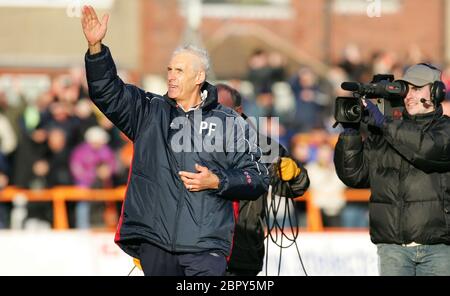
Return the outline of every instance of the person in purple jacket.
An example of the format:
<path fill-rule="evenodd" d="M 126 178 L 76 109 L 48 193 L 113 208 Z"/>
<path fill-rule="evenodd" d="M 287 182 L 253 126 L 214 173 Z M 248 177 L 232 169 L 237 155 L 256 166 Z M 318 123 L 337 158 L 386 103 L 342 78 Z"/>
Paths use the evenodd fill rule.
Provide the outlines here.
<path fill-rule="evenodd" d="M 109 136 L 101 127 L 95 126 L 88 129 L 85 134 L 85 141 L 77 146 L 73 151 L 70 158 L 70 169 L 74 179 L 75 185 L 87 188 L 91 188 L 97 180 L 97 168 L 101 165 L 107 165 L 114 173 L 116 169 L 116 162 L 113 150 L 108 146 Z M 76 220 L 75 222 L 76 228 L 85 229 L 90 228 L 90 206 L 89 202 L 78 202 L 75 208 L 75 214 Z"/>

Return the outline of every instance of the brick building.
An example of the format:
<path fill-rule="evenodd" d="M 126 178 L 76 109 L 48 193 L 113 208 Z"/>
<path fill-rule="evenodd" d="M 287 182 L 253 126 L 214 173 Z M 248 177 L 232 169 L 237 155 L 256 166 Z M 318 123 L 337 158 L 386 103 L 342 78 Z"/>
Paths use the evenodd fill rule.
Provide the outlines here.
<path fill-rule="evenodd" d="M 246 60 L 255 46 L 278 50 L 287 55 L 293 63 L 310 63 L 319 67 L 322 62 L 338 61 L 346 44 L 353 43 L 361 48 L 364 56 L 368 57 L 375 50 L 392 50 L 401 57 L 406 54 L 408 47 L 418 46 L 426 57 L 438 62 L 445 61 L 446 36 L 445 27 L 447 4 L 445 0 L 422 1 L 418 0 L 379 0 L 381 8 L 378 16 L 369 17 L 367 13 L 376 12 L 376 0 L 292 0 L 288 1 L 265 1 L 283 4 L 245 6 L 217 4 L 203 4 L 202 21 L 199 31 L 203 43 L 210 51 L 215 69 L 219 76 L 242 75 L 245 70 Z M 142 49 L 143 62 L 141 65 L 144 72 L 160 73 L 172 48 L 182 40 L 186 13 L 179 0 L 157 1 L 142 1 L 141 11 L 143 40 Z M 215 10 L 215 5 L 221 7 Z"/>
<path fill-rule="evenodd" d="M 392 50 L 401 58 L 410 46 L 418 46 L 428 58 L 441 63 L 449 59 L 447 23 L 449 12 L 449 6 L 446 0 L 248 0 L 204 0 L 199 10 L 191 12 L 197 0 L 96 0 L 94 6 L 99 5 L 100 13 L 109 12 L 111 16 L 108 35 L 105 41 L 111 48 L 119 66 L 133 71 L 139 75 L 163 74 L 172 49 L 186 38 L 187 15 L 202 15 L 197 36 L 210 51 L 213 62 L 213 67 L 218 78 L 242 77 L 245 72 L 247 59 L 252 51 L 258 47 L 277 50 L 287 56 L 292 67 L 305 63 L 322 70 L 325 63 L 338 60 L 346 44 L 353 43 L 361 47 L 364 56 L 368 57 L 373 51 L 381 49 Z M 75 0 L 55 0 L 51 7 L 48 1 L 28 1 L 31 5 L 23 7 L 10 0 L 0 0 L 0 72 L 31 68 L 46 69 L 57 69 L 81 62 L 86 47 L 78 19 L 69 15 L 67 6 Z M 40 6 L 35 3 L 47 3 Z"/>

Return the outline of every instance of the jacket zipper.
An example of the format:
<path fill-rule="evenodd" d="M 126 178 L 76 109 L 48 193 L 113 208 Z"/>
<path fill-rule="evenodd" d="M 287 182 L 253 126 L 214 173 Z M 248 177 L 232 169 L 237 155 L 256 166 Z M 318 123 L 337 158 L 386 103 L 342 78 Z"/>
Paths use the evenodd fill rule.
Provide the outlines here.
<path fill-rule="evenodd" d="M 399 183 L 402 184 L 399 188 L 399 195 L 401 204 L 400 205 L 400 210 L 398 220 L 399 218 L 399 224 L 400 237 L 401 243 L 405 243 L 404 226 L 404 221 L 403 217 L 405 204 L 404 187 L 404 183 L 400 181 L 407 175 L 407 163 L 402 157 L 401 159 L 400 168 L 399 179 Z"/>
<path fill-rule="evenodd" d="M 177 177 L 180 181 L 181 182 L 180 193 L 180 199 L 177 204 L 176 216 L 175 219 L 173 236 L 172 247 L 172 252 L 175 252 L 176 248 L 176 245 L 178 230 L 177 226 L 179 222 L 182 207 L 184 206 L 185 197 L 184 195 L 185 191 L 184 189 L 183 182 L 177 172 Z M 179 168 L 179 171 L 186 167 L 185 164 L 185 156 L 183 152 L 181 155 L 181 165 L 184 167 Z M 190 114 L 186 113 L 186 117 L 189 121 L 189 115 Z"/>

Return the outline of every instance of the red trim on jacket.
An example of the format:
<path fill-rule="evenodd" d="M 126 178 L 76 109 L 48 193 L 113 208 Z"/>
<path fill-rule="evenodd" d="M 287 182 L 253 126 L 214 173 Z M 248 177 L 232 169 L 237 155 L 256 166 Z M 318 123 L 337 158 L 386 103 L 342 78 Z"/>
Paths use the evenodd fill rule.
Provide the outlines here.
<path fill-rule="evenodd" d="M 127 184 L 125 192 L 125 196 L 123 201 L 122 204 L 120 217 L 118 222 L 117 229 L 115 235 L 114 242 L 117 243 L 120 241 L 120 232 L 123 221 L 123 217 L 125 200 L 127 195 L 126 194 L 128 190 L 128 185 L 129 187 L 131 177 L 133 160 L 134 158 L 134 142 L 133 144 L 133 155 L 132 160 L 130 165 L 128 177 Z"/>
<path fill-rule="evenodd" d="M 233 210 L 234 223 L 234 227 L 235 229 L 238 221 L 239 215 L 239 209 L 240 203 L 239 205 L 239 200 L 235 200 L 232 202 Z M 228 263 L 231 257 L 234 244 L 235 232 L 234 232 L 231 244 L 231 248 L 229 256 L 226 259 Z"/>

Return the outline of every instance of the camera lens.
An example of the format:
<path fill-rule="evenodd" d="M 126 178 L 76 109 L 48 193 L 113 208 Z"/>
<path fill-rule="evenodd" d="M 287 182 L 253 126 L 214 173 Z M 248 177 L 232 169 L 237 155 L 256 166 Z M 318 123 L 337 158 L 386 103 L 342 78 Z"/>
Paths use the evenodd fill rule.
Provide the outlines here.
<path fill-rule="evenodd" d="M 361 112 L 361 108 L 359 104 L 355 104 L 354 102 L 346 102 L 348 103 L 344 104 L 343 109 L 345 113 L 345 117 L 350 121 L 356 121 L 359 119 Z"/>
<path fill-rule="evenodd" d="M 335 111 L 334 111 L 336 122 L 340 123 L 359 122 L 361 121 L 363 107 L 362 109 L 362 103 L 359 98 L 349 97 L 337 97 L 335 104 Z"/>

